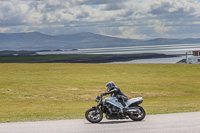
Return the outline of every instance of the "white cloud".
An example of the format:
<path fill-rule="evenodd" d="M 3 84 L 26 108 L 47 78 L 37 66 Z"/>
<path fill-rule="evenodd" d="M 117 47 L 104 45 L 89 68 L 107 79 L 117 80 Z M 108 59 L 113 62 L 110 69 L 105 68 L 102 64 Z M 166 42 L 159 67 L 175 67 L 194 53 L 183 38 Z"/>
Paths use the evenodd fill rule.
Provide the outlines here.
<path fill-rule="evenodd" d="M 85 31 L 93 32 L 108 35 L 129 38 L 145 38 L 168 37 L 179 37 L 180 33 L 182 37 L 193 37 L 197 32 L 195 27 L 199 24 L 200 18 L 200 4 L 198 0 L 127 0 L 96 0 L 94 1 L 88 0 L 17 0 L 9 0 L 5 1 L 0 1 L 0 32 L 22 32 L 30 30 L 30 31 L 34 30 L 48 34 L 67 34 Z M 182 32 L 181 29 L 187 29 Z"/>

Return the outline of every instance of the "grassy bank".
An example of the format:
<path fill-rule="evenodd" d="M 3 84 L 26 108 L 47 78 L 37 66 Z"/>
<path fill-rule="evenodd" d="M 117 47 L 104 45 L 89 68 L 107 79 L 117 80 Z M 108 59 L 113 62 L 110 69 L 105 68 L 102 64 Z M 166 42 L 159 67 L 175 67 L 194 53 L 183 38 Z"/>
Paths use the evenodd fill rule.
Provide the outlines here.
<path fill-rule="evenodd" d="M 51 64 L 0 64 L 0 122 L 15 121 L 43 120 L 52 119 L 61 119 L 84 118 L 84 113 L 89 107 L 97 105 L 94 101 L 95 97 L 101 93 L 106 91 L 105 86 L 106 83 L 111 80 L 115 82 L 129 98 L 141 96 L 145 99 L 142 105 L 146 110 L 148 114 L 172 113 L 181 112 L 185 112 L 200 111 L 200 65 L 182 64 L 55 64 Z"/>
<path fill-rule="evenodd" d="M 0 63 L 104 63 L 113 62 L 124 61 L 128 61 L 138 59 L 143 59 L 162 58 L 167 58 L 181 56 L 179 55 L 170 55 L 151 53 L 144 53 L 142 54 L 77 54 L 55 55 L 33 55 L 15 56 L 0 56 Z"/>

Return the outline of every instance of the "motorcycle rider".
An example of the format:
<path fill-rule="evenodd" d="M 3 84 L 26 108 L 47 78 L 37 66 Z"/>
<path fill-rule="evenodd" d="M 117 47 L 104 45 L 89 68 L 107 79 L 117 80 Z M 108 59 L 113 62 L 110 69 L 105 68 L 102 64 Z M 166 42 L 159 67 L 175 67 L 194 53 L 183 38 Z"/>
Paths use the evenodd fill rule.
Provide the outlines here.
<path fill-rule="evenodd" d="M 125 102 L 128 100 L 127 96 L 125 96 L 122 92 L 119 87 L 117 87 L 113 81 L 111 81 L 106 84 L 106 85 L 108 92 L 105 92 L 104 95 L 112 94 L 111 95 L 111 97 L 116 97 L 117 98 L 119 102 L 122 102 L 120 103 L 124 106 L 124 110 L 128 110 L 126 109 L 128 108 Z"/>

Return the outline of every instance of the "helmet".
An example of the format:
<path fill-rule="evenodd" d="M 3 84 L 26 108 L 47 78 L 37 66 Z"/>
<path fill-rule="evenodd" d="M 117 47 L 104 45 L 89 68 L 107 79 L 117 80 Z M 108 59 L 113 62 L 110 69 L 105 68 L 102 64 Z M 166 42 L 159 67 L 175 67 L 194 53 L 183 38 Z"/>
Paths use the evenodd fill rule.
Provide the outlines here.
<path fill-rule="evenodd" d="M 112 90 L 115 86 L 115 83 L 112 81 L 111 81 L 107 83 L 106 86 L 108 91 Z"/>

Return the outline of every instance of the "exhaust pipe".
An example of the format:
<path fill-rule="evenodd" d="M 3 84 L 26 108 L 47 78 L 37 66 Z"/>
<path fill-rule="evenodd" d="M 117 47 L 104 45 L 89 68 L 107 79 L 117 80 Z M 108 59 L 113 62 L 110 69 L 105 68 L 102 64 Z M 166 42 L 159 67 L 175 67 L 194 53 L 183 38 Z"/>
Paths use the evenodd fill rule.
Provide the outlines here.
<path fill-rule="evenodd" d="M 138 113 L 139 112 L 139 108 L 135 107 L 134 108 L 130 108 L 126 111 L 130 112 L 134 112 Z"/>
<path fill-rule="evenodd" d="M 128 112 L 137 112 L 137 110 L 135 109 L 128 109 Z"/>

